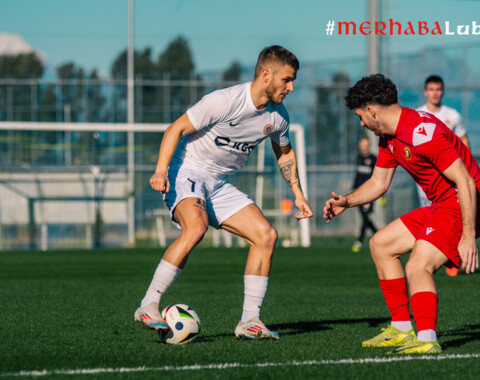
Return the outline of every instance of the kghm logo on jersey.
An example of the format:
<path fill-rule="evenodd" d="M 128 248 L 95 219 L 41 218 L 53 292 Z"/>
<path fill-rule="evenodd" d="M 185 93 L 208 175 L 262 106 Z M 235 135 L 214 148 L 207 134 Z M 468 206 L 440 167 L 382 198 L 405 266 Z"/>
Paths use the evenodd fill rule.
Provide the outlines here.
<path fill-rule="evenodd" d="M 263 130 L 263 134 L 266 136 L 270 135 L 273 131 L 273 126 L 272 124 L 268 124 L 264 126 Z"/>
<path fill-rule="evenodd" d="M 229 138 L 227 137 L 217 136 L 214 141 L 217 146 L 222 147 L 226 147 L 234 149 L 239 152 L 249 153 L 255 148 L 257 144 L 253 144 L 238 142 L 233 141 Z"/>
<path fill-rule="evenodd" d="M 412 155 L 411 151 L 409 147 L 404 147 L 404 154 L 407 161 L 410 161 L 412 159 Z"/>

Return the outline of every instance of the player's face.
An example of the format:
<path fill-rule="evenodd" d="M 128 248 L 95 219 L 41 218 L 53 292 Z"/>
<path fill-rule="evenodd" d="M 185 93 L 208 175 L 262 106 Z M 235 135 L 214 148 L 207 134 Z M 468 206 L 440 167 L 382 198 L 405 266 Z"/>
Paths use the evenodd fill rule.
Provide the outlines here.
<path fill-rule="evenodd" d="M 358 108 L 355 110 L 355 114 L 359 117 L 361 126 L 370 130 L 376 135 L 379 136 L 383 134 L 384 133 L 380 131 L 380 127 L 378 121 L 373 117 L 371 112 L 368 107 L 364 107 L 366 108 Z"/>
<path fill-rule="evenodd" d="M 270 68 L 270 75 L 269 80 L 266 87 L 266 94 L 269 100 L 270 101 L 276 104 L 281 104 L 285 98 L 287 94 L 294 91 L 294 87 L 293 82 L 296 77 L 296 72 L 294 68 L 288 65 L 275 65 Z"/>
<path fill-rule="evenodd" d="M 428 104 L 431 104 L 435 106 L 440 106 L 441 104 L 442 99 L 443 95 L 443 87 L 441 83 L 434 83 L 432 82 L 427 84 L 424 91 L 424 95 Z"/>

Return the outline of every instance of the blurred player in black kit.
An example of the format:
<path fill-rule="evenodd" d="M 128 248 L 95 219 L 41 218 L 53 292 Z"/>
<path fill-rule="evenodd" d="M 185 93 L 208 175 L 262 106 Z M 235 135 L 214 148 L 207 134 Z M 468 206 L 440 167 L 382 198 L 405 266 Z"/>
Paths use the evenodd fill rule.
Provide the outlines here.
<path fill-rule="evenodd" d="M 371 153 L 370 148 L 370 140 L 366 137 L 361 137 L 358 143 L 359 153 L 357 157 L 357 166 L 356 175 L 353 188 L 356 189 L 359 187 L 371 177 L 376 161 L 376 156 Z M 352 252 L 357 252 L 361 249 L 367 228 L 369 228 L 373 233 L 377 233 L 377 229 L 369 217 L 373 210 L 373 203 L 368 203 L 358 207 L 362 218 L 362 224 L 359 236 L 352 247 Z"/>

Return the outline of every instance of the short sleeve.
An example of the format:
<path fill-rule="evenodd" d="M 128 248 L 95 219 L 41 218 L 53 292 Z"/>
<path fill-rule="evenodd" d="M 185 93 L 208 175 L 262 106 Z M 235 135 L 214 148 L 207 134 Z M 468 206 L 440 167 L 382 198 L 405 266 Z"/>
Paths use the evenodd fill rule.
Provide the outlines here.
<path fill-rule="evenodd" d="M 279 122 L 279 128 L 270 135 L 271 140 L 275 142 L 278 146 L 286 146 L 290 143 L 289 132 L 289 127 L 290 121 L 288 113 L 284 107 L 282 112 L 277 115 Z"/>
<path fill-rule="evenodd" d="M 187 115 L 195 128 L 197 130 L 204 128 L 224 120 L 230 112 L 231 105 L 230 100 L 226 93 L 222 90 L 218 90 L 206 95 L 198 102 L 186 111 Z"/>
<path fill-rule="evenodd" d="M 460 114 L 457 112 L 456 111 L 456 115 L 454 124 L 452 126 L 452 130 L 458 137 L 462 137 L 466 135 L 467 132 L 462 123 L 462 119 Z"/>
<path fill-rule="evenodd" d="M 388 144 L 389 139 L 388 141 L 385 137 L 380 137 L 379 144 L 379 150 L 377 158 L 376 163 L 375 165 L 381 168 L 392 168 L 398 166 L 398 163 L 389 149 Z"/>

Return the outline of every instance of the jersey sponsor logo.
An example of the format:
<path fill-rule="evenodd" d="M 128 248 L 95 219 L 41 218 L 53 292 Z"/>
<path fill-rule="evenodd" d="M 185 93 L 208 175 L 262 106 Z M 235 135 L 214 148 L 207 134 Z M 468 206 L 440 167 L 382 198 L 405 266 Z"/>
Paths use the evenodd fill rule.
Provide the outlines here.
<path fill-rule="evenodd" d="M 273 125 L 271 124 L 266 124 L 263 129 L 263 134 L 266 136 L 270 135 L 273 131 Z"/>
<path fill-rule="evenodd" d="M 426 230 L 426 235 L 428 235 L 436 229 L 429 227 L 427 227 Z"/>
<path fill-rule="evenodd" d="M 404 147 L 404 155 L 407 161 L 410 161 L 412 159 L 412 155 L 411 151 L 409 147 Z"/>
<path fill-rule="evenodd" d="M 430 141 L 432 140 L 436 125 L 433 123 L 422 123 L 416 127 L 413 131 L 412 142 L 414 146 L 417 146 Z"/>
<path fill-rule="evenodd" d="M 256 146 L 258 144 L 253 144 L 238 142 L 232 141 L 230 138 L 221 136 L 217 136 L 214 141 L 217 146 L 222 147 L 228 147 L 236 150 L 240 152 L 250 153 Z"/>

